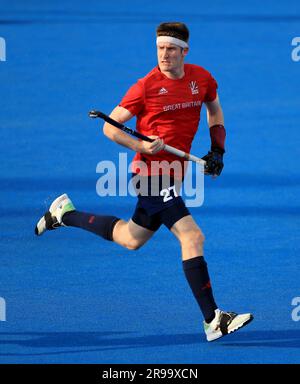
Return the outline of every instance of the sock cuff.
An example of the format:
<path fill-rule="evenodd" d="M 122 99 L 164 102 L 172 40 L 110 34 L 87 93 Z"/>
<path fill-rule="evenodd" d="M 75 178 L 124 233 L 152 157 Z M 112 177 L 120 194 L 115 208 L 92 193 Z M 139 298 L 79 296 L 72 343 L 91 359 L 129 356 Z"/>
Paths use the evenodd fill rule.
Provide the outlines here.
<path fill-rule="evenodd" d="M 207 265 L 206 261 L 205 261 L 203 256 L 199 256 L 186 260 L 183 261 L 183 269 L 186 270 L 200 268 L 206 266 L 208 266 Z"/>
<path fill-rule="evenodd" d="M 111 223 L 110 229 L 108 233 L 107 240 L 112 241 L 113 241 L 113 231 L 116 224 L 120 219 L 121 218 L 114 217 L 112 222 Z"/>
<path fill-rule="evenodd" d="M 70 217 L 74 216 L 74 213 L 75 215 L 77 211 L 75 210 L 71 211 L 69 211 L 64 213 L 61 218 L 61 224 L 64 226 L 68 226 L 68 224 L 64 221 L 65 219 L 68 223 L 68 217 Z"/>

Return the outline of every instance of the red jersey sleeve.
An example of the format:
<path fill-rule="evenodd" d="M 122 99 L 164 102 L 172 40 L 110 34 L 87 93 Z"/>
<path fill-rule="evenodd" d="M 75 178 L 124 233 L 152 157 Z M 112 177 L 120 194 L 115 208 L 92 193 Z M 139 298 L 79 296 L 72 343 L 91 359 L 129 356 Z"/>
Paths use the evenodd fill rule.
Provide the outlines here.
<path fill-rule="evenodd" d="M 209 76 L 207 88 L 207 91 L 205 97 L 204 102 L 211 102 L 215 100 L 217 95 L 217 91 L 218 85 L 216 81 L 210 73 Z"/>
<path fill-rule="evenodd" d="M 140 81 L 135 84 L 129 88 L 129 89 L 123 98 L 119 105 L 120 106 L 126 109 L 133 115 L 137 115 L 142 109 L 144 105 L 144 90 L 143 86 Z"/>

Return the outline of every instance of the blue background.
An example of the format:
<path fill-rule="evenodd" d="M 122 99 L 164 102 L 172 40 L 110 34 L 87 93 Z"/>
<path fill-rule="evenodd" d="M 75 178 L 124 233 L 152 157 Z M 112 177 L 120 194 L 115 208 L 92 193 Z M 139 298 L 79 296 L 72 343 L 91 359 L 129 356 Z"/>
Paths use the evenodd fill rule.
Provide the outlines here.
<path fill-rule="evenodd" d="M 0 183 L 0 233 L 1 239 L 0 296 L 6 299 L 7 322 L 0 322 L 0 363 L 299 363 L 300 323 L 292 320 L 292 298 L 300 296 L 299 277 L 299 231 L 300 175 L 299 170 L 300 62 L 291 61 L 292 39 L 300 34 L 300 3 L 296 1 L 147 1 L 23 1 L 1 0 L 0 33 L 7 45 L 7 62 L 0 62 Z M 98 197 L 95 188 L 97 180 L 96 166 L 100 160 L 118 161 L 119 151 L 126 152 L 103 136 L 100 121 L 92 121 L 86 116 L 89 110 L 96 108 L 109 113 L 120 100 L 130 85 L 156 66 L 155 28 L 161 21 L 185 21 L 191 32 L 189 62 L 204 66 L 217 78 L 227 131 L 227 149 L 224 172 L 218 180 L 205 179 L 205 203 L 191 212 L 206 235 L 205 255 L 209 265 L 215 295 L 221 309 L 241 312 L 252 311 L 256 320 L 243 330 L 213 343 L 207 343 L 203 334 L 201 314 L 183 275 L 179 244 L 164 227 L 139 251 L 131 252 L 77 229 L 64 229 L 36 238 L 33 231 L 36 222 L 56 196 L 67 191 L 78 209 L 130 218 L 135 202 L 134 198 Z M 203 155 L 210 146 L 204 110 L 202 120 L 193 147 L 193 153 Z"/>

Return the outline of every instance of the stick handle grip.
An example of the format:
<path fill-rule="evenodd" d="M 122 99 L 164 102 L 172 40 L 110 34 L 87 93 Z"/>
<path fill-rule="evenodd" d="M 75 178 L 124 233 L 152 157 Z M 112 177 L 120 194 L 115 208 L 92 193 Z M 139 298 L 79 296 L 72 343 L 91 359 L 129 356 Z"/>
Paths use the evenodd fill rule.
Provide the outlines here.
<path fill-rule="evenodd" d="M 101 118 L 108 123 L 120 129 L 125 132 L 134 136 L 144 141 L 151 142 L 155 141 L 154 140 L 136 131 L 113 119 L 107 115 L 99 111 L 92 111 L 88 113 L 90 117 L 94 118 L 98 117 Z"/>
<path fill-rule="evenodd" d="M 199 163 L 200 164 L 205 165 L 206 162 L 200 158 L 193 155 L 185 152 L 168 145 L 165 145 L 164 150 L 166 150 L 168 152 L 178 156 L 179 157 L 185 158 L 187 160 Z"/>

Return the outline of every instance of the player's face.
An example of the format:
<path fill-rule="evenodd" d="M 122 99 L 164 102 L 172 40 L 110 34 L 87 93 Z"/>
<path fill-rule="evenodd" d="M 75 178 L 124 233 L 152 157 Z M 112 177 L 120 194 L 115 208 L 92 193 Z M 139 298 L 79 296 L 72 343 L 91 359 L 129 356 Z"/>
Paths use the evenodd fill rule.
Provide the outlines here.
<path fill-rule="evenodd" d="M 176 45 L 169 43 L 159 43 L 157 47 L 158 64 L 162 72 L 177 72 L 181 70 L 183 66 L 184 57 L 188 51 Z"/>

